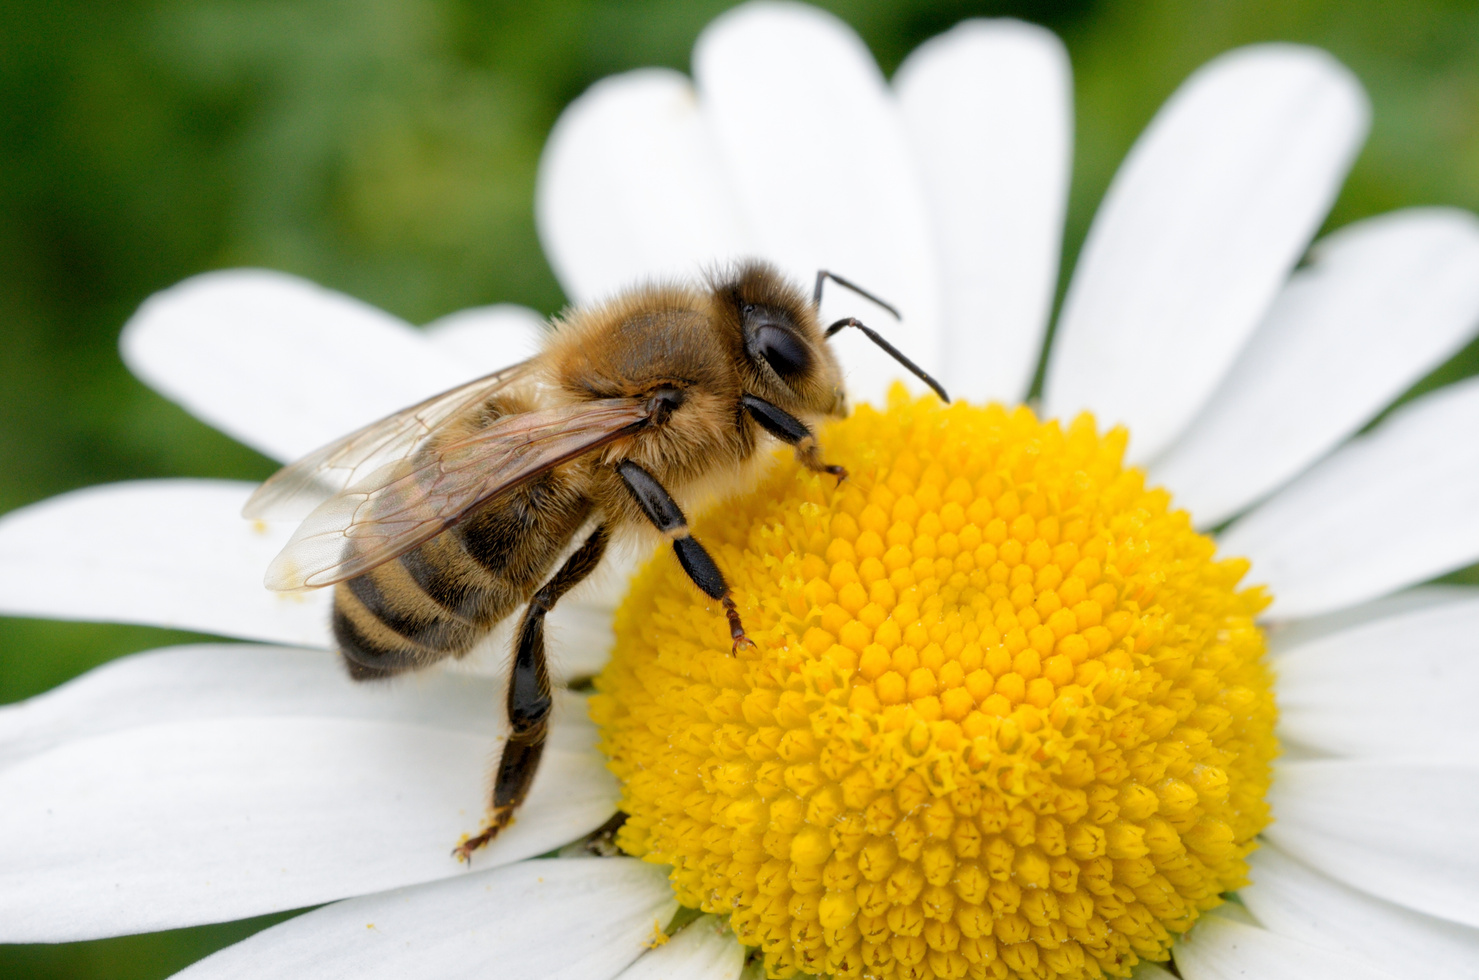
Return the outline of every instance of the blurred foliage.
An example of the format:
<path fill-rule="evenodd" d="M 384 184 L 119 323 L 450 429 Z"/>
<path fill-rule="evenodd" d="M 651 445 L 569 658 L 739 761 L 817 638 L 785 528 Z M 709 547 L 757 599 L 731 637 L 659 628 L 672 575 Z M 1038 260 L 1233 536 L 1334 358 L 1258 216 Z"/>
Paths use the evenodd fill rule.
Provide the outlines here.
<path fill-rule="evenodd" d="M 110 980 L 151 980 L 169 976 L 222 947 L 239 941 L 254 933 L 291 917 L 293 913 L 279 913 L 222 925 L 59 945 L 0 946 L 0 977 L 34 980 L 77 980 L 81 978 L 106 978 Z"/>
<path fill-rule="evenodd" d="M 470 305 L 512 300 L 552 313 L 563 299 L 535 240 L 531 202 L 539 149 L 561 107 L 601 76 L 653 63 L 687 70 L 692 39 L 728 0 L 204 0 L 4 1 L 0 3 L 0 399 L 0 512 L 87 484 L 140 477 L 187 475 L 259 479 L 273 464 L 200 424 L 132 379 L 116 357 L 115 338 L 122 323 L 148 294 L 205 269 L 248 264 L 288 270 L 368 300 L 416 323 Z M 1479 210 L 1479 4 L 1454 0 L 1154 0 L 1150 2 L 911 0 L 834 0 L 822 4 L 855 25 L 890 73 L 915 45 L 966 17 L 1013 15 L 1059 31 L 1073 54 L 1079 125 L 1064 267 L 1070 267 L 1101 193 L 1128 147 L 1166 96 L 1197 66 L 1228 47 L 1272 38 L 1328 48 L 1362 78 L 1375 104 L 1374 132 L 1329 220 L 1330 227 L 1404 205 L 1447 204 Z M 120 653 L 181 641 L 183 635 L 145 628 L 0 619 L 0 701 L 27 697 Z M 0 976 L 158 978 L 266 923 L 253 922 L 69 946 L 0 948 Z M 1479 372 L 1479 346 L 1471 346 L 1427 383 L 1447 382 Z"/>

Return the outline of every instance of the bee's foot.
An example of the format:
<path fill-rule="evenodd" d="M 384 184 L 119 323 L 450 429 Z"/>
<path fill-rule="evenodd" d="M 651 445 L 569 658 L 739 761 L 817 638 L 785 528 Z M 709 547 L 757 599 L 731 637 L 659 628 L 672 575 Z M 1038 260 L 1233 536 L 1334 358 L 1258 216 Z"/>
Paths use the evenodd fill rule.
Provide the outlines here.
<path fill-rule="evenodd" d="M 621 856 L 622 852 L 616 841 L 616 834 L 629 817 L 626 813 L 618 811 L 610 820 L 587 837 L 584 845 L 587 852 L 602 857 L 610 857 Z"/>
<path fill-rule="evenodd" d="M 493 817 L 480 833 L 461 842 L 451 853 L 461 863 L 469 863 L 473 854 L 494 839 L 511 822 L 512 809 L 496 809 Z"/>
<path fill-rule="evenodd" d="M 814 437 L 808 436 L 797 444 L 796 455 L 799 462 L 812 471 L 829 475 L 835 477 L 840 485 L 848 476 L 847 470 L 843 466 L 826 464 L 822 461 L 820 448 Z"/>
<path fill-rule="evenodd" d="M 736 654 L 742 649 L 751 649 L 755 647 L 755 643 L 745 634 L 736 606 L 732 599 L 726 595 L 721 600 L 729 622 L 732 641 L 732 653 Z"/>

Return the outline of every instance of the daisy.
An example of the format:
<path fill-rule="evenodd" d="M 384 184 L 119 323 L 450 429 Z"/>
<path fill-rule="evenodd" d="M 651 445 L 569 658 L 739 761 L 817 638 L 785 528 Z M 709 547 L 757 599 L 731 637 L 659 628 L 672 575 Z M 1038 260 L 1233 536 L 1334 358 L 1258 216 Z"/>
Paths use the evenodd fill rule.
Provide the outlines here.
<path fill-rule="evenodd" d="M 463 872 L 446 848 L 480 819 L 487 760 L 497 745 L 499 637 L 470 666 L 386 688 L 351 686 L 328 649 L 326 597 L 277 598 L 257 583 L 291 528 L 247 525 L 235 517 L 251 487 L 217 481 L 159 481 L 88 489 L 19 511 L 0 522 L 0 601 L 8 613 L 155 623 L 257 642 L 171 648 L 124 658 L 0 715 L 0 941 L 64 941 L 224 920 L 332 902 L 203 960 L 186 974 L 738 976 L 744 938 L 759 937 L 769 967 L 922 976 L 1092 975 L 1171 952 L 1182 977 L 1475 975 L 1479 956 L 1479 739 L 1471 699 L 1479 592 L 1420 584 L 1479 558 L 1479 385 L 1465 382 L 1413 400 L 1357 436 L 1394 399 L 1466 341 L 1479 318 L 1479 222 L 1449 209 L 1400 212 L 1350 226 L 1309 247 L 1365 134 L 1368 111 L 1358 83 L 1327 55 L 1295 46 L 1261 46 L 1228 53 L 1193 75 L 1153 120 L 1111 186 L 1072 275 L 1048 363 L 1041 414 L 892 398 L 829 432 L 827 444 L 877 464 L 837 493 L 778 466 L 761 492 L 705 524 L 772 660 L 715 660 L 706 613 L 660 558 L 639 575 L 593 707 L 620 786 L 607 772 L 581 695 L 563 695 L 545 764 L 518 821 Z M 585 302 L 649 275 L 687 275 L 739 255 L 764 254 L 800 280 L 831 267 L 898 304 L 904 323 L 831 293 L 823 314 L 870 319 L 965 401 L 1018 403 L 1027 393 L 1054 293 L 1071 139 L 1068 65 L 1059 42 L 1017 21 L 971 21 L 915 51 L 889 84 L 848 28 L 812 8 L 754 3 L 722 15 L 698 40 L 694 78 L 648 70 L 603 81 L 567 110 L 546 148 L 537 203 L 545 247 L 571 298 Z M 285 461 L 372 418 L 522 356 L 538 335 L 537 317 L 508 307 L 469 312 L 417 330 L 343 297 L 275 273 L 204 275 L 150 299 L 124 330 L 123 355 L 140 377 L 223 431 Z M 1173 631 L 1200 621 L 1209 701 L 1185 703 L 1189 735 L 1225 753 L 1218 765 L 1099 755 L 1083 770 L 1068 713 L 1098 736 L 1095 704 L 1145 731 L 1155 723 L 1126 692 L 1134 654 L 1168 649 L 1152 620 Z M 1004 460 L 1030 463 L 1034 487 L 1082 471 L 1103 499 L 1128 499 L 1151 548 L 1134 569 L 1043 517 L 1025 489 L 981 483 Z M 1081 551 L 1057 584 L 1032 583 L 1032 614 L 933 635 L 951 582 L 1066 543 Z M 598 670 L 621 569 L 568 607 L 554 662 L 568 679 Z M 805 738 L 838 720 L 836 692 L 847 694 L 872 784 L 855 790 Z M 580 838 L 610 818 L 619 799 L 632 816 L 620 842 L 652 858 L 525 860 Z M 650 722 L 689 718 L 700 693 L 720 712 L 749 686 L 729 731 L 656 742 Z M 1017 806 L 983 839 L 981 802 L 952 795 L 983 770 Z M 855 394 L 882 402 L 889 364 L 844 346 Z M 663 655 L 677 649 L 708 678 L 645 703 L 641 678 L 676 678 Z M 961 493 L 927 433 L 970 433 L 958 466 L 985 466 Z M 817 826 L 847 827 L 852 791 L 878 801 L 879 826 L 840 842 Z M 1255 615 L 1267 632 L 1283 756 L 1269 770 L 1271 710 Z M 661 945 L 677 893 L 714 911 Z M 681 750 L 705 768 L 641 779 L 634 767 Z M 1077 796 L 1036 811 L 1036 788 L 1073 770 Z M 1095 597 L 1091 559 L 1143 591 Z M 1212 548 L 1149 487 L 1165 486 L 1199 528 L 1221 528 Z M 703 760 L 720 736 L 776 742 Z M 778 664 L 801 680 L 772 690 L 752 680 Z M 774 783 L 757 812 L 740 776 Z M 914 892 L 886 907 L 861 882 Z M 921 560 L 953 562 L 930 593 Z M 1242 879 L 1237 902 L 1199 916 Z"/>

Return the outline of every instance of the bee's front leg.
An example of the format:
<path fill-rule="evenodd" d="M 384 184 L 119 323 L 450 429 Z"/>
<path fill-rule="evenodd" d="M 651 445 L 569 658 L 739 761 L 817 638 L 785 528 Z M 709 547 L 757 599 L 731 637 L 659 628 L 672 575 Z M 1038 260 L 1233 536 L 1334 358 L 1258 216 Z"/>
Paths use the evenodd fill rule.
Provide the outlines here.
<path fill-rule="evenodd" d="M 847 471 L 841 466 L 825 464 L 822 459 L 819 445 L 815 436 L 806 424 L 773 404 L 753 395 L 745 394 L 741 400 L 744 407 L 756 421 L 772 435 L 794 447 L 797 460 L 812 471 L 825 473 L 836 477 L 839 484 L 847 477 Z"/>
<path fill-rule="evenodd" d="M 693 582 L 705 593 L 722 604 L 729 624 L 734 651 L 755 645 L 745 633 L 729 588 L 718 566 L 699 542 L 690 536 L 686 519 L 677 503 L 663 486 L 647 470 L 627 459 L 615 468 L 631 494 L 648 518 L 658 530 L 671 540 L 680 564 Z"/>

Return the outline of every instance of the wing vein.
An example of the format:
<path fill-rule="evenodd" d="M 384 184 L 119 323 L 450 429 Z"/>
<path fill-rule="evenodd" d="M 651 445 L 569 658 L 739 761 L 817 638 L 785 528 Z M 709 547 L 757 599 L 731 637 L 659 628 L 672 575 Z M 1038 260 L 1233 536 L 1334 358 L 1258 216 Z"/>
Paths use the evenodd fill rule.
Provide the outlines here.
<path fill-rule="evenodd" d="M 267 571 L 267 586 L 276 591 L 293 591 L 329 585 L 355 577 L 418 546 L 445 530 L 476 508 L 546 472 L 641 429 L 651 413 L 645 401 L 634 397 L 598 400 L 501 417 L 473 436 L 442 446 L 420 449 L 408 457 L 391 461 L 364 478 L 333 493 L 306 518 Z"/>

